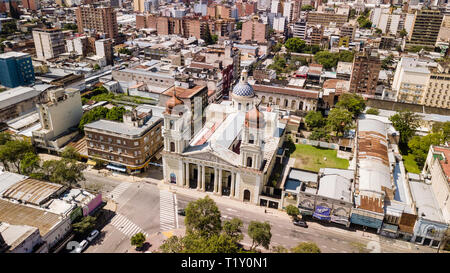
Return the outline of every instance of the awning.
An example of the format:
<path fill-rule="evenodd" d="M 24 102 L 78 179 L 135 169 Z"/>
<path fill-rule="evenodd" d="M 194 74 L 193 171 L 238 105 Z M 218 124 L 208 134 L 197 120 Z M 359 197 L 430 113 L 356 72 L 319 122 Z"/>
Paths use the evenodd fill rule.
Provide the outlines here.
<path fill-rule="evenodd" d="M 313 211 L 307 210 L 300 208 L 299 207 L 300 214 L 303 215 L 313 215 Z"/>
<path fill-rule="evenodd" d="M 126 168 L 122 168 L 115 166 L 111 165 L 107 165 L 106 168 L 113 170 L 124 172 L 126 172 Z"/>
<path fill-rule="evenodd" d="M 382 231 L 390 232 L 393 233 L 397 233 L 398 229 L 398 226 L 389 224 L 383 223 Z"/>

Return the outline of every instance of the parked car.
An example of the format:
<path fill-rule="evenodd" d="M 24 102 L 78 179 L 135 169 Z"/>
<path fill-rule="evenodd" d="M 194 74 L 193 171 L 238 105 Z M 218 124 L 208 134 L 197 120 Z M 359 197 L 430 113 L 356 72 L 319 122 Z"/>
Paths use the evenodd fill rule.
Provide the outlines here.
<path fill-rule="evenodd" d="M 73 253 L 80 253 L 88 246 L 89 242 L 87 240 L 83 240 L 73 251 L 70 252 Z"/>
<path fill-rule="evenodd" d="M 302 220 L 298 219 L 300 220 L 294 220 L 293 223 L 294 225 L 307 228 L 308 226 L 306 222 L 307 221 Z"/>
<path fill-rule="evenodd" d="M 101 233 L 97 230 L 93 230 L 87 238 L 88 241 L 91 242 Z"/>
<path fill-rule="evenodd" d="M 178 209 L 178 215 L 185 216 L 185 209 Z"/>

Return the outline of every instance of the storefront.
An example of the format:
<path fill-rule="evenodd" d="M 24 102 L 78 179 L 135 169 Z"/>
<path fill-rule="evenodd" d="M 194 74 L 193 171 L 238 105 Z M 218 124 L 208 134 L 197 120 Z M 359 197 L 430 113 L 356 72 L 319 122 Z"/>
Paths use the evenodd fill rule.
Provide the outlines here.
<path fill-rule="evenodd" d="M 110 164 L 107 165 L 106 168 L 112 170 L 112 171 L 116 171 L 124 173 L 128 172 L 127 171 L 127 170 L 126 166 L 122 165 L 119 165 L 110 163 Z"/>
<path fill-rule="evenodd" d="M 331 208 L 330 208 L 323 206 L 316 206 L 315 213 L 314 211 L 313 217 L 320 220 L 329 221 L 331 220 Z"/>
<path fill-rule="evenodd" d="M 380 232 L 380 236 L 381 235 L 392 238 L 397 238 L 398 236 L 398 226 L 390 224 L 384 223 L 383 222 L 382 228 Z"/>
<path fill-rule="evenodd" d="M 377 233 L 379 233 L 382 226 L 383 218 L 384 218 L 384 214 L 368 211 L 360 209 L 353 209 L 350 219 L 351 224 L 361 225 L 360 226 L 373 228 L 377 230 Z"/>

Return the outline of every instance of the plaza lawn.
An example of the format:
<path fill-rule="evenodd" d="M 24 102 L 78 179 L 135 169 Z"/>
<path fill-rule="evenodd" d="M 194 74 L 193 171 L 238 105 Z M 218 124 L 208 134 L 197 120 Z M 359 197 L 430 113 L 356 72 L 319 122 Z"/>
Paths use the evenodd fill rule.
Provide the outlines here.
<path fill-rule="evenodd" d="M 328 149 L 316 147 L 310 145 L 300 144 L 296 144 L 296 150 L 290 155 L 296 158 L 294 165 L 295 168 L 318 172 L 320 168 L 332 168 L 347 169 L 349 165 L 349 161 L 345 159 L 337 158 L 337 151 L 333 149 Z M 326 160 L 323 158 L 326 157 Z"/>
<path fill-rule="evenodd" d="M 419 174 L 420 172 L 420 170 L 415 160 L 414 161 L 414 157 L 412 154 L 402 155 L 404 161 L 404 165 L 407 172 L 409 172 Z"/>

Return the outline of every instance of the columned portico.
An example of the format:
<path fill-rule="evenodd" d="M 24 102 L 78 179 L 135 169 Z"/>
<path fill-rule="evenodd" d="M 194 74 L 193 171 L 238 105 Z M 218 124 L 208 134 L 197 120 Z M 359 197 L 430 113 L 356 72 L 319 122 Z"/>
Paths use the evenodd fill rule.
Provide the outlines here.
<path fill-rule="evenodd" d="M 189 162 L 186 162 L 185 167 L 185 171 L 186 175 L 185 176 L 184 187 L 189 187 L 189 172 L 190 174 Z"/>
<path fill-rule="evenodd" d="M 235 192 L 235 179 L 236 177 L 235 172 L 232 172 L 231 185 L 231 192 L 230 197 L 233 198 L 234 198 Z"/>
<path fill-rule="evenodd" d="M 219 182 L 218 175 L 218 168 L 214 168 L 214 188 L 213 193 L 216 194 L 218 193 L 218 180 Z"/>
<path fill-rule="evenodd" d="M 198 164 L 197 167 L 198 172 L 197 179 L 197 190 L 200 190 L 201 188 L 201 184 L 202 180 L 201 182 L 202 179 L 201 178 L 203 174 L 202 173 L 202 169 L 200 164 Z"/>
<path fill-rule="evenodd" d="M 222 177 L 222 171 L 223 173 L 222 169 L 219 169 L 219 176 L 218 187 L 218 191 L 219 195 L 222 195 L 222 182 L 223 184 Z"/>
<path fill-rule="evenodd" d="M 205 191 L 205 165 L 202 165 L 201 168 L 201 190 L 204 191 Z"/>

